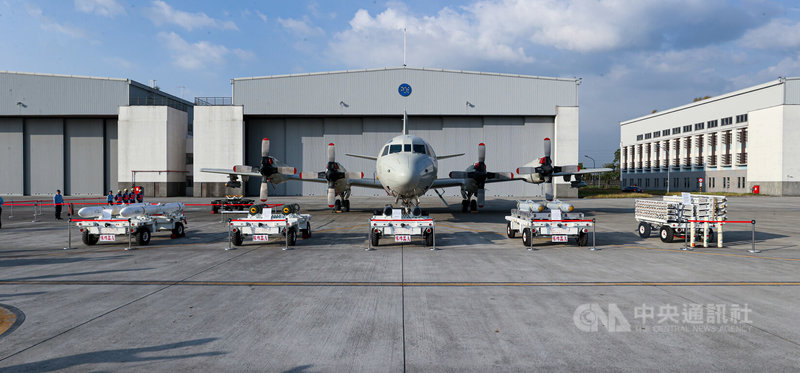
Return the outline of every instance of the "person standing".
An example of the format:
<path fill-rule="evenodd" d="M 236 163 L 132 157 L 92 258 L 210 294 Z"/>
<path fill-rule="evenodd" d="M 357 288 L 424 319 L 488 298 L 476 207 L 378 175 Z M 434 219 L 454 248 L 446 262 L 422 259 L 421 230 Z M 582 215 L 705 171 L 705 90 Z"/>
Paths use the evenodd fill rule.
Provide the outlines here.
<path fill-rule="evenodd" d="M 54 195 L 53 200 L 55 207 L 55 218 L 58 220 L 62 220 L 61 216 L 62 206 L 64 202 L 64 200 L 60 190 L 57 190 L 57 193 Z"/>
<path fill-rule="evenodd" d="M 108 192 L 107 199 L 107 205 L 113 205 L 114 198 L 113 193 L 110 189 Z"/>
<path fill-rule="evenodd" d="M 115 204 L 120 205 L 122 204 L 122 200 L 123 198 L 121 192 L 121 190 L 118 190 L 118 191 L 114 198 Z"/>
<path fill-rule="evenodd" d="M 4 201 L 2 197 L 0 195 L 0 228 L 2 228 L 2 208 Z"/>

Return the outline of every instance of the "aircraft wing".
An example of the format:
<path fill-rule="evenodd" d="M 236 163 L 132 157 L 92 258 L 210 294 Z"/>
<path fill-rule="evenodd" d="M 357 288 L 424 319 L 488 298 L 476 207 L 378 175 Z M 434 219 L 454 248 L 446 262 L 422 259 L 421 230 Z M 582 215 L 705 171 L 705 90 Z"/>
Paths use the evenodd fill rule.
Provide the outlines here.
<path fill-rule="evenodd" d="M 439 179 L 435 180 L 431 188 L 441 188 L 457 186 L 463 186 L 471 179 L 464 177 L 466 178 L 449 178 Z M 515 179 L 513 173 L 495 172 L 489 172 L 485 181 L 485 183 L 493 183 L 510 181 L 521 180 L 519 179 Z"/>
<path fill-rule="evenodd" d="M 583 174 L 590 174 L 597 173 L 610 172 L 614 170 L 610 168 L 594 168 L 592 169 L 583 169 L 573 172 L 560 172 L 554 173 L 551 175 L 556 176 L 574 175 Z"/>
<path fill-rule="evenodd" d="M 352 154 L 346 153 L 347 156 L 351 156 L 352 157 L 365 159 L 375 161 L 377 161 L 377 157 L 373 156 L 362 155 Z"/>
<path fill-rule="evenodd" d="M 263 176 L 258 172 L 252 171 L 235 171 L 229 168 L 222 169 L 216 168 L 201 168 L 201 172 L 213 173 L 229 175 L 235 175 L 246 176 L 259 177 Z"/>
<path fill-rule="evenodd" d="M 363 187 L 370 188 L 383 189 L 383 185 L 381 185 L 379 181 L 374 179 L 353 179 L 349 180 L 350 185 Z"/>

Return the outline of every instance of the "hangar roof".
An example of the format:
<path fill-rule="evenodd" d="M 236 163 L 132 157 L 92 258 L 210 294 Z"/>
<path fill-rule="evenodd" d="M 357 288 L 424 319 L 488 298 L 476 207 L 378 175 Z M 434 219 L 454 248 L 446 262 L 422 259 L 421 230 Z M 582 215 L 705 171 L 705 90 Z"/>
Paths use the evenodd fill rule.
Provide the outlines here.
<path fill-rule="evenodd" d="M 0 116 L 60 116 L 71 115 L 94 116 L 117 116 L 119 106 L 136 105 L 164 105 L 188 112 L 193 103 L 129 79 L 84 76 L 0 71 L 0 110 Z"/>
<path fill-rule="evenodd" d="M 495 115 L 554 116 L 557 106 L 578 106 L 577 89 L 580 79 L 574 79 L 422 68 L 396 67 L 387 68 L 240 78 L 232 79 L 233 91 L 233 105 L 243 105 L 245 115 L 297 115 L 301 116 L 332 115 L 397 115 L 405 110 L 412 115 Z M 400 93 L 402 84 L 408 85 L 410 93 L 405 96 Z"/>

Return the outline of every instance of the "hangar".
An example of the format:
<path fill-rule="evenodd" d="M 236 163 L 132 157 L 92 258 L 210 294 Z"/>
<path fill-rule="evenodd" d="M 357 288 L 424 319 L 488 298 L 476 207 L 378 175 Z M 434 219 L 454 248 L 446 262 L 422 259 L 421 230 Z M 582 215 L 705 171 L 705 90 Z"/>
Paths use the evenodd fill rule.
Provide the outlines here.
<path fill-rule="evenodd" d="M 240 78 L 232 79 L 232 99 L 198 98 L 194 110 L 194 196 L 217 196 L 225 194 L 226 176 L 199 172 L 200 168 L 226 168 L 236 164 L 256 165 L 260 163 L 260 140 L 265 137 L 271 139 L 271 154 L 287 164 L 305 172 L 325 170 L 327 143 L 336 143 L 336 158 L 350 171 L 363 171 L 366 178 L 374 178 L 375 162 L 346 156 L 345 153 L 375 156 L 384 143 L 401 133 L 403 111 L 408 112 L 408 132 L 425 138 L 439 155 L 461 153 L 465 156 L 440 161 L 438 178 L 447 178 L 450 171 L 463 170 L 477 160 L 478 143 L 486 143 L 486 162 L 490 171 L 511 171 L 543 155 L 543 139 L 547 137 L 554 139 L 553 159 L 556 164 L 578 164 L 578 80 L 559 78 L 418 68 L 399 67 L 393 68 Z M 487 195 L 504 196 L 541 196 L 542 186 L 518 182 L 492 184 L 487 187 Z M 290 181 L 274 187 L 270 195 L 325 195 L 325 185 Z M 577 191 L 559 178 L 556 191 L 563 196 L 577 196 Z M 241 187 L 246 195 L 258 195 L 258 180 L 250 180 Z M 352 195 L 382 195 L 380 190 L 355 187 Z"/>
<path fill-rule="evenodd" d="M 156 172 L 141 172 L 136 178 L 136 183 L 145 187 L 146 195 L 155 196 L 185 195 L 186 191 L 187 157 L 187 135 L 192 116 L 192 103 L 138 82 L 126 79 L 0 71 L 0 165 L 0 195 L 53 195 L 56 189 L 61 189 L 65 195 L 104 195 L 106 191 L 129 187 L 136 171 L 160 171 Z"/>
<path fill-rule="evenodd" d="M 668 189 L 672 191 L 688 191 L 731 192 L 748 193 L 757 187 L 759 193 L 773 195 L 800 195 L 800 148 L 796 145 L 800 140 L 800 78 L 781 78 L 772 81 L 626 121 L 620 122 L 621 180 L 623 186 L 637 185 L 645 189 Z M 705 182 L 700 185 L 700 177 Z"/>

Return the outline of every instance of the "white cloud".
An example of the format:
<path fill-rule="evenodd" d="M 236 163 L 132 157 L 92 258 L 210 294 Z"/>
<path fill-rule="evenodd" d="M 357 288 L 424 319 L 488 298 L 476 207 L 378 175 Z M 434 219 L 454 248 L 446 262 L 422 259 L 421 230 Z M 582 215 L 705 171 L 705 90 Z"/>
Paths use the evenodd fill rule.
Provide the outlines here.
<path fill-rule="evenodd" d="M 202 12 L 195 13 L 191 13 L 174 9 L 168 4 L 163 1 L 155 0 L 151 8 L 148 9 L 146 13 L 149 19 L 155 24 L 159 26 L 166 24 L 175 24 L 189 31 L 196 29 L 208 27 L 223 29 L 239 30 L 234 22 L 230 21 L 223 21 L 212 18 Z"/>
<path fill-rule="evenodd" d="M 767 49 L 796 48 L 800 46 L 800 22 L 796 22 L 788 19 L 775 19 L 767 24 L 755 29 L 749 30 L 741 39 L 741 44 L 746 47 L 757 49 Z"/>
<path fill-rule="evenodd" d="M 207 41 L 201 41 L 193 43 L 188 42 L 174 32 L 159 32 L 158 38 L 170 52 L 173 64 L 181 68 L 192 70 L 198 70 L 210 65 L 221 65 L 225 63 L 227 57 L 231 54 L 241 59 L 250 59 L 255 56 L 252 52 L 239 49 L 235 49 L 231 50 L 224 46 L 211 43 Z"/>
<path fill-rule="evenodd" d="M 75 0 L 74 4 L 76 9 L 82 12 L 95 14 L 107 17 L 113 17 L 117 15 L 122 15 L 126 14 L 125 8 L 115 0 Z"/>
<path fill-rule="evenodd" d="M 81 29 L 73 26 L 60 23 L 55 21 L 49 17 L 44 15 L 41 9 L 29 3 L 26 6 L 27 13 L 31 16 L 39 20 L 41 28 L 46 31 L 50 31 L 69 36 L 73 38 L 82 38 L 86 36 L 85 32 Z"/>
<path fill-rule="evenodd" d="M 321 28 L 317 26 L 313 26 L 307 17 L 303 17 L 302 19 L 285 18 L 278 18 L 278 23 L 283 27 L 289 31 L 300 37 L 319 36 L 325 35 L 325 31 Z"/>
<path fill-rule="evenodd" d="M 256 9 L 256 14 L 263 22 L 267 22 L 268 19 L 266 15 L 261 12 L 257 10 Z"/>

